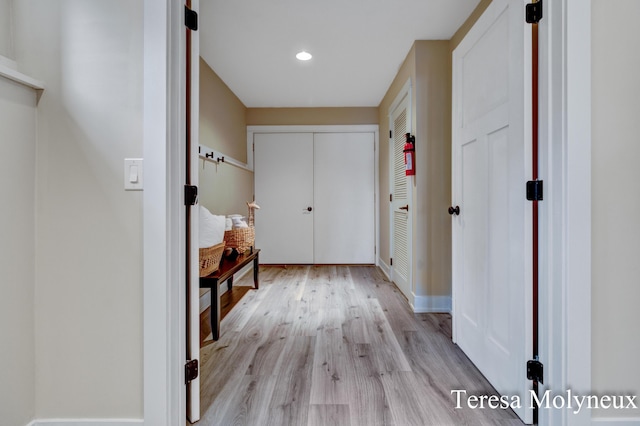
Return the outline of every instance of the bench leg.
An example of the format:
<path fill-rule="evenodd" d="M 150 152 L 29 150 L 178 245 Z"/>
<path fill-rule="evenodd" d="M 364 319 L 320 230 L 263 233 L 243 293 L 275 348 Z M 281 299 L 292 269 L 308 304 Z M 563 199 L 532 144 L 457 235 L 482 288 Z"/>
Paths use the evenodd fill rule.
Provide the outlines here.
<path fill-rule="evenodd" d="M 216 282 L 211 288 L 211 311 L 210 320 L 213 340 L 215 341 L 219 339 L 220 335 L 220 316 L 221 312 L 220 303 L 219 286 Z"/>
<path fill-rule="evenodd" d="M 257 289 L 259 288 L 259 254 L 257 254 L 253 261 L 253 265 L 254 283 L 254 288 Z"/>

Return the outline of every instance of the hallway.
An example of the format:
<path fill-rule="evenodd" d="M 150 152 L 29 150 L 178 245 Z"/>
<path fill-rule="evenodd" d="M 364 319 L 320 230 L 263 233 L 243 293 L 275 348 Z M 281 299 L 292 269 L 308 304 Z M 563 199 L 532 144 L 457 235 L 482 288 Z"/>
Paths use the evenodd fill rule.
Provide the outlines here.
<path fill-rule="evenodd" d="M 250 291 L 222 321 L 220 341 L 206 342 L 201 351 L 202 419 L 198 425 L 407 425 L 517 425 L 522 424 L 511 410 L 489 409 L 455 409 L 455 399 L 450 390 L 465 389 L 469 394 L 482 395 L 495 393 L 490 385 L 461 351 L 450 341 L 451 323 L 449 314 L 412 314 L 406 301 L 394 285 L 388 282 L 377 268 L 365 266 L 290 266 L 286 268 L 264 266 L 261 271 L 261 289 Z"/>

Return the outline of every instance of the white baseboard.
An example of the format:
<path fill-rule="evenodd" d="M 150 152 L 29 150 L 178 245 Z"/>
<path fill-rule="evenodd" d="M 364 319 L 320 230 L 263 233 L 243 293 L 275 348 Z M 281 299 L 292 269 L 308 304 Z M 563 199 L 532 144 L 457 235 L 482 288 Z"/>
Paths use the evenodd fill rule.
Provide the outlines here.
<path fill-rule="evenodd" d="M 144 419 L 36 419 L 26 425 L 27 426 L 119 426 L 144 425 Z"/>
<path fill-rule="evenodd" d="M 420 296 L 412 295 L 414 300 L 408 300 L 414 313 L 452 313 L 452 300 L 451 296 Z M 378 266 L 389 281 L 391 281 L 390 274 L 390 266 L 384 262 L 381 258 L 378 258 Z"/>
<path fill-rule="evenodd" d="M 592 418 L 591 422 L 592 426 L 636 426 L 640 425 L 640 417 L 620 417 L 618 418 Z"/>
<path fill-rule="evenodd" d="M 414 295 L 412 306 L 414 313 L 451 313 L 452 307 L 452 301 L 451 296 L 418 296 Z"/>
<path fill-rule="evenodd" d="M 391 281 L 390 274 L 390 266 L 385 263 L 381 258 L 378 258 L 378 266 L 385 276 L 386 276 L 387 280 Z"/>

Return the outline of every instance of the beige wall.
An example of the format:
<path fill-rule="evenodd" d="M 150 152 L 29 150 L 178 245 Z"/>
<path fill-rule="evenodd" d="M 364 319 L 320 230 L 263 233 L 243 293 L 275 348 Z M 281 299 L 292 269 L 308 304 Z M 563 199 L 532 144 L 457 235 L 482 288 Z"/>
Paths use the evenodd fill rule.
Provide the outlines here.
<path fill-rule="evenodd" d="M 418 238 L 414 241 L 416 294 L 430 296 L 451 296 L 451 218 L 447 210 L 450 205 L 451 193 L 451 57 L 449 41 L 415 41 L 416 67 L 416 81 L 415 85 L 416 97 L 416 190 L 414 194 L 414 211 L 418 214 L 414 218 L 414 233 Z"/>
<path fill-rule="evenodd" d="M 247 109 L 247 125 L 345 125 L 378 124 L 378 107 L 335 107 L 333 108 L 251 108 Z"/>
<path fill-rule="evenodd" d="M 640 54 L 637 49 L 640 39 L 636 19 L 640 14 L 640 2 L 633 0 L 593 0 L 592 5 L 592 384 L 595 393 L 629 393 L 640 397 L 640 372 L 638 368 L 640 311 L 638 306 L 640 302 L 640 199 L 639 195 L 640 169 L 637 162 L 640 157 L 640 121 L 638 115 L 640 108 Z M 640 419 L 640 409 L 626 412 L 595 411 L 593 416 L 633 416 Z"/>
<path fill-rule="evenodd" d="M 34 324 L 35 254 L 35 204 L 36 94 L 34 90 L 0 77 L 0 187 L 0 266 L 0 343 L 0 423 L 10 425 L 26 425 L 35 415 L 35 328 Z"/>
<path fill-rule="evenodd" d="M 246 107 L 207 64 L 204 60 L 200 59 L 200 144 L 221 152 L 243 162 L 247 162 L 246 125 Z M 253 200 L 253 173 L 249 171 L 227 164 L 217 164 L 200 159 L 199 164 L 199 197 L 200 203 L 216 214 L 247 213 L 246 202 Z"/>
<path fill-rule="evenodd" d="M 96 0 L 88 3 L 66 0 L 25 0 L 15 3 L 16 59 L 23 72 L 45 82 L 46 88 L 38 104 L 35 193 L 35 396 L 35 414 L 37 418 L 143 418 L 142 361 L 142 192 L 123 191 L 123 161 L 124 157 L 142 157 L 142 96 L 143 18 L 142 1 L 118 0 Z M 22 221 L 29 221 L 28 211 Z"/>
<path fill-rule="evenodd" d="M 246 107 L 209 66 L 204 60 L 200 57 L 200 127 L 199 140 L 201 144 L 220 151 L 231 156 L 239 161 L 246 162 Z"/>
<path fill-rule="evenodd" d="M 465 21 L 452 37 L 450 41 L 451 45 L 451 50 L 455 49 L 475 23 L 483 13 L 491 2 L 493 0 L 480 0 L 479 4 L 476 7 L 469 17 Z"/>

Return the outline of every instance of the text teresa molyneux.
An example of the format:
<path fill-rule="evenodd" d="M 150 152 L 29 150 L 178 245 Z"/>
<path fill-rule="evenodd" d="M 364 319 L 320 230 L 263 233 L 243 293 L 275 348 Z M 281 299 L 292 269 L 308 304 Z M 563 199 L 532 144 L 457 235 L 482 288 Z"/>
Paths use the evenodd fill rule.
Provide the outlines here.
<path fill-rule="evenodd" d="M 550 390 L 546 390 L 540 397 L 530 389 L 528 401 L 524 402 L 528 408 L 561 409 L 570 409 L 575 414 L 579 413 L 583 408 L 596 409 L 637 409 L 636 396 L 630 395 L 578 395 L 569 390 L 560 394 L 552 394 Z M 523 402 L 519 395 L 478 395 L 470 394 L 465 390 L 451 390 L 451 394 L 455 395 L 456 409 L 466 407 L 472 409 L 492 409 L 523 408 Z"/>

